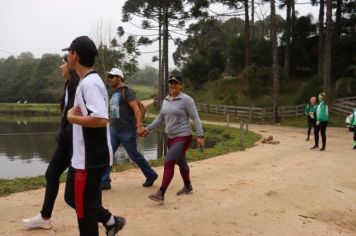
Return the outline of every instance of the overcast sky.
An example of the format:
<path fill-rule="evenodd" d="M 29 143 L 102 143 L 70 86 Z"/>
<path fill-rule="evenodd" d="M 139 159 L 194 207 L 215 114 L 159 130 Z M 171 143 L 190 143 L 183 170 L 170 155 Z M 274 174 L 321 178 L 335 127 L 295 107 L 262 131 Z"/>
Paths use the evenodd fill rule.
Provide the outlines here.
<path fill-rule="evenodd" d="M 116 29 L 119 25 L 124 26 L 125 30 L 130 33 L 143 33 L 130 24 L 121 22 L 122 17 L 121 10 L 125 0 L 22 0 L 0 0 L 0 58 L 5 58 L 11 55 L 17 56 L 22 52 L 32 52 L 35 57 L 40 57 L 45 53 L 55 53 L 62 54 L 61 49 L 68 46 L 75 37 L 82 35 L 87 35 L 92 38 L 98 37 L 98 25 L 102 24 L 103 28 L 104 34 L 108 35 L 110 31 L 114 37 Z M 317 17 L 318 8 L 300 4 L 296 8 L 301 15 L 311 14 Z M 151 59 L 154 54 L 144 54 L 138 59 L 140 66 L 148 65 L 152 64 Z M 157 51 L 157 45 L 139 48 L 143 52 Z M 218 6 L 213 8 L 215 12 L 224 12 L 225 10 Z M 175 47 L 171 44 L 170 48 L 171 54 Z M 299 0 L 296 2 L 309 2 L 309 0 Z M 279 12 L 283 17 L 285 12 Z M 139 19 L 135 23 L 140 24 Z"/>

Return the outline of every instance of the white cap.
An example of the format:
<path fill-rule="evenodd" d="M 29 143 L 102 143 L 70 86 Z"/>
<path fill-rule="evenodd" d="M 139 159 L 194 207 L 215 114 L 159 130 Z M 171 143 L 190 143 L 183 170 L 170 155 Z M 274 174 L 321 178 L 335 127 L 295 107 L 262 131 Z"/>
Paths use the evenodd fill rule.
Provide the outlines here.
<path fill-rule="evenodd" d="M 110 72 L 107 72 L 107 73 L 112 75 L 119 76 L 124 79 L 124 77 L 123 73 L 120 69 L 116 68 L 112 68 Z"/>

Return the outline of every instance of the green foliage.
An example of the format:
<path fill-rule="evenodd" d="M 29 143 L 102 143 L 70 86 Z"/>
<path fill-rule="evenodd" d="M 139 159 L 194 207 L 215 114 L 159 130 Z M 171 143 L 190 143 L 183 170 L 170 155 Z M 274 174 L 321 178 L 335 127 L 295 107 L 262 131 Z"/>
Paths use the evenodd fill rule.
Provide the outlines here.
<path fill-rule="evenodd" d="M 22 53 L 16 58 L 11 56 L 1 61 L 0 66 L 0 102 L 16 102 L 20 100 L 23 102 L 26 100 L 29 102 L 58 102 L 63 92 L 64 82 L 58 68 L 62 60 L 59 55 L 51 54 L 45 54 L 39 59 L 35 59 L 31 53 Z"/>
<path fill-rule="evenodd" d="M 310 80 L 304 83 L 303 84 L 300 88 L 296 95 L 296 102 L 297 104 L 301 104 L 309 102 L 310 97 L 314 96 L 317 97 L 320 92 L 321 91 L 322 91 L 323 86 L 323 82 L 320 78 L 316 77 L 315 77 Z"/>
<path fill-rule="evenodd" d="M 251 104 L 253 104 L 255 99 L 261 96 L 263 96 L 267 94 L 270 94 L 272 89 L 272 68 L 268 67 L 257 67 L 253 65 L 245 69 L 239 76 L 239 80 L 242 88 L 245 95 L 250 98 Z"/>
<path fill-rule="evenodd" d="M 342 77 L 344 78 L 339 78 L 335 84 L 335 93 L 336 97 L 341 97 L 354 96 L 356 93 L 356 78 L 354 77 Z"/>

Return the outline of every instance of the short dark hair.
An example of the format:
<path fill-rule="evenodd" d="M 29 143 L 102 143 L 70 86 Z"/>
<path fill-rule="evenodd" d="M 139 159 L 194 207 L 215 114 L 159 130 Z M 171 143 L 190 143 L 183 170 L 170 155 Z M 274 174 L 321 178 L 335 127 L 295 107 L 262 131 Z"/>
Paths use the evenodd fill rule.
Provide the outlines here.
<path fill-rule="evenodd" d="M 69 47 L 61 50 L 64 51 L 68 51 L 72 52 L 74 51 L 78 54 L 79 58 L 79 63 L 84 66 L 91 67 L 94 65 L 96 56 L 98 55 L 97 49 L 93 41 L 87 36 L 80 36 L 73 40 Z"/>

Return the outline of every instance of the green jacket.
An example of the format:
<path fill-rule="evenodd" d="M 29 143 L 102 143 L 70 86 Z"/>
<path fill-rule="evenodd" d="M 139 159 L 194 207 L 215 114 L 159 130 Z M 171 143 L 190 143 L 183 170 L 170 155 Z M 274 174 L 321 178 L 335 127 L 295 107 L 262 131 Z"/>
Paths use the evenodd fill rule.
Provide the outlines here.
<path fill-rule="evenodd" d="M 319 105 L 318 105 L 316 113 L 317 121 L 321 122 L 325 121 L 329 121 L 329 114 L 328 107 L 323 100 L 322 103 L 321 101 Z"/>
<path fill-rule="evenodd" d="M 311 117 L 313 119 L 315 116 L 317 109 L 318 105 L 317 104 L 311 105 L 309 102 L 305 107 L 304 111 L 305 115 Z"/>
<path fill-rule="evenodd" d="M 350 121 L 350 125 L 355 126 L 356 126 L 356 107 L 353 111 Z"/>

